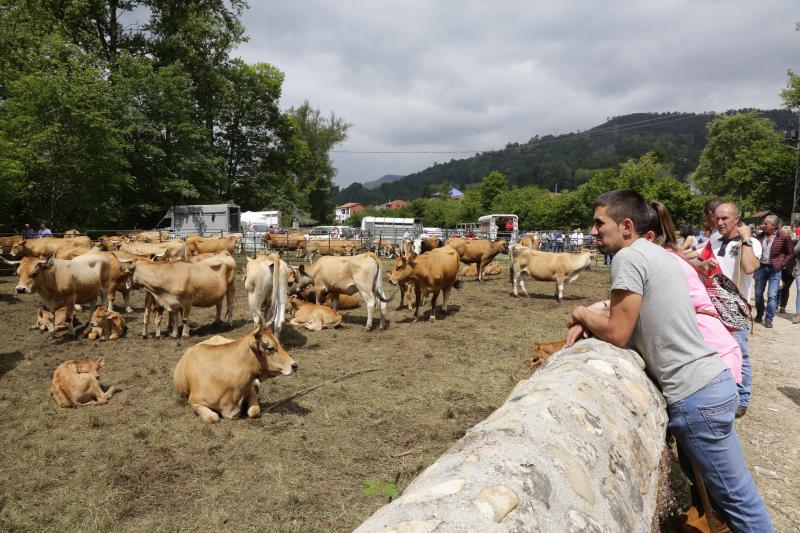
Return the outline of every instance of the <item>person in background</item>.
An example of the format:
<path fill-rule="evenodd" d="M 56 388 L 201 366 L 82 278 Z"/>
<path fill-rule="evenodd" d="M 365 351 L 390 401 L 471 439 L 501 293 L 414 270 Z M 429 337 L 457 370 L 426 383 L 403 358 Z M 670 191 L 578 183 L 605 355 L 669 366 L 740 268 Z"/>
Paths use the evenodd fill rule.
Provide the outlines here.
<path fill-rule="evenodd" d="M 679 228 L 679 234 L 683 240 L 681 244 L 676 248 L 685 254 L 686 252 L 691 251 L 697 252 L 698 248 L 698 240 L 691 225 L 687 224 L 682 224 Z"/>
<path fill-rule="evenodd" d="M 588 333 L 621 348 L 630 344 L 643 356 L 648 374 L 659 384 L 667 404 L 668 427 L 688 457 L 699 467 L 710 496 L 733 531 L 773 532 L 768 512 L 748 469 L 734 425 L 737 397 L 736 385 L 729 370 L 716 353 L 703 339 L 699 329 L 684 273 L 664 248 L 646 240 L 642 234 L 648 222 L 650 209 L 639 193 L 630 189 L 619 189 L 601 194 L 596 200 L 592 232 L 602 253 L 616 253 L 612 267 L 609 315 L 580 306 L 573 309 L 568 324 L 567 347 Z"/>
<path fill-rule="evenodd" d="M 30 224 L 25 223 L 23 229 L 22 234 L 25 239 L 31 239 L 35 238 L 35 234 L 36 235 L 34 230 L 30 225 Z"/>
<path fill-rule="evenodd" d="M 718 198 L 712 198 L 705 203 L 703 209 L 704 216 L 703 225 L 703 230 L 697 235 L 697 250 L 701 250 L 702 248 L 711 238 L 717 232 L 716 223 L 716 217 L 715 212 L 717 207 L 724 202 Z M 697 257 L 696 255 L 693 257 L 684 257 L 687 259 L 693 259 Z"/>
<path fill-rule="evenodd" d="M 797 245 L 800 240 L 796 237 L 794 237 L 790 227 L 786 226 L 784 229 L 789 235 L 793 236 L 793 245 L 794 251 L 793 258 L 786 265 L 781 272 L 781 287 L 779 301 L 779 313 L 786 313 L 786 306 L 788 302 L 790 290 L 793 282 L 795 281 L 795 276 L 794 271 L 797 264 Z M 800 312 L 796 307 L 796 313 L 800 313 Z"/>
<path fill-rule="evenodd" d="M 764 327 L 773 328 L 772 322 L 776 311 L 779 287 L 781 280 L 781 272 L 795 255 L 789 234 L 779 230 L 779 218 L 775 215 L 767 215 L 762 222 L 764 233 L 760 240 L 762 251 L 759 258 L 760 265 L 754 276 L 755 284 L 756 322 L 763 322 Z M 766 287 L 768 293 L 766 309 L 764 303 L 764 293 Z"/>
<path fill-rule="evenodd" d="M 52 234 L 51 230 L 47 227 L 45 223 L 42 223 L 38 232 L 37 236 L 40 237 L 48 237 L 52 236 Z"/>
<path fill-rule="evenodd" d="M 800 221 L 796 221 L 795 223 L 795 227 L 794 231 L 795 237 L 796 240 L 800 240 Z"/>
<path fill-rule="evenodd" d="M 717 230 L 710 239 L 710 246 L 704 249 L 700 256 L 710 273 L 717 269 L 736 284 L 740 292 L 747 298 L 752 284 L 753 275 L 760 266 L 761 244 L 758 240 L 752 239 L 750 228 L 744 225 L 739 226 L 741 215 L 737 206 L 732 203 L 721 203 L 716 209 Z M 742 354 L 742 382 L 738 385 L 739 395 L 739 406 L 736 412 L 737 417 L 745 416 L 750 402 L 752 387 L 752 377 L 749 350 L 749 331 L 731 332 L 739 344 Z"/>
<path fill-rule="evenodd" d="M 792 273 L 795 279 L 796 292 L 795 311 L 795 315 L 792 320 L 792 324 L 800 324 L 800 240 L 799 238 L 795 245 L 794 250 L 795 257 L 798 258 L 792 271 Z"/>

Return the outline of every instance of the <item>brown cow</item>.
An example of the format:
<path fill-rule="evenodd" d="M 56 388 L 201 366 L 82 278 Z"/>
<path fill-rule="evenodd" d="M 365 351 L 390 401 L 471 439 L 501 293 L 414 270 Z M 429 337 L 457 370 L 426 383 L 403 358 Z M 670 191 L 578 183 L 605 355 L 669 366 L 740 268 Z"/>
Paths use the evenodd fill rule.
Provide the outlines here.
<path fill-rule="evenodd" d="M 126 241 L 125 237 L 121 235 L 117 234 L 118 235 L 103 235 L 98 238 L 97 245 L 101 251 L 115 251 L 119 250 L 119 246 Z"/>
<path fill-rule="evenodd" d="M 562 302 L 564 282 L 570 283 L 576 280 L 581 271 L 590 267 L 591 261 L 591 252 L 571 253 L 554 253 L 537 251 L 520 245 L 514 245 L 511 250 L 510 278 L 512 283 L 514 296 L 518 297 L 518 286 L 526 296 L 530 296 L 525 287 L 523 275 L 526 274 L 536 281 L 556 281 L 555 296 L 558 302 Z"/>
<path fill-rule="evenodd" d="M 292 251 L 297 251 L 298 255 L 302 253 L 306 245 L 305 233 L 294 232 L 296 233 L 267 233 L 262 236 L 262 240 L 268 249 L 279 252 Z"/>
<path fill-rule="evenodd" d="M 484 268 L 483 273 L 484 276 L 491 275 L 491 276 L 500 275 L 502 268 L 500 264 L 496 261 L 492 261 Z M 473 264 L 465 266 L 461 273 L 461 277 L 472 277 L 477 276 L 477 265 Z"/>
<path fill-rule="evenodd" d="M 80 231 L 76 229 L 72 229 L 64 232 L 62 236 L 64 238 L 73 238 L 77 237 L 81 235 Z"/>
<path fill-rule="evenodd" d="M 53 237 L 45 237 L 29 240 L 23 239 L 13 246 L 10 254 L 15 257 L 31 257 L 42 258 L 51 256 L 57 259 L 72 259 L 89 251 L 92 245 L 89 236 L 80 236 L 69 239 L 65 239 Z"/>
<path fill-rule="evenodd" d="M 414 321 L 418 320 L 419 310 L 424 291 L 432 294 L 430 321 L 436 321 L 435 308 L 439 293 L 443 293 L 442 311 L 446 314 L 448 310 L 448 302 L 451 289 L 456 286 L 459 267 L 459 255 L 452 247 L 446 246 L 421 255 L 402 256 L 400 263 L 389 275 L 390 280 L 393 284 L 410 283 L 414 285 L 416 299 Z"/>
<path fill-rule="evenodd" d="M 414 294 L 414 284 L 410 282 L 398 282 L 398 287 L 400 294 L 400 302 L 397 309 L 399 310 L 405 307 L 409 310 L 413 309 L 412 301 L 412 297 Z M 390 278 L 393 270 L 404 267 L 404 257 L 408 257 L 414 253 L 410 247 L 404 245 L 407 241 L 403 241 L 400 246 L 395 248 L 394 253 L 397 257 L 394 267 L 386 274 Z M 423 301 L 420 303 L 423 304 L 425 297 L 429 294 L 423 291 L 422 295 Z"/>
<path fill-rule="evenodd" d="M 159 231 L 153 231 L 141 232 L 129 235 L 129 241 L 135 241 L 149 243 L 158 243 L 170 240 L 169 239 L 169 230 L 161 230 Z"/>
<path fill-rule="evenodd" d="M 357 239 L 345 240 L 347 239 L 308 239 L 305 245 L 305 255 L 306 259 L 311 260 L 315 254 L 322 255 L 354 255 L 356 251 L 361 248 L 361 241 Z"/>
<path fill-rule="evenodd" d="M 44 307 L 52 312 L 61 307 L 65 308 L 64 320 L 70 335 L 74 337 L 73 318 L 75 304 L 95 303 L 98 297 L 105 301 L 105 290 L 102 279 L 108 279 L 108 262 L 91 257 L 81 261 L 83 256 L 75 260 L 49 259 L 42 260 L 28 256 L 17 262 L 5 261 L 10 264 L 18 264 L 17 272 L 20 278 L 15 291 L 20 294 L 30 294 L 37 293 L 41 296 Z M 55 321 L 49 325 L 50 334 L 55 334 Z"/>
<path fill-rule="evenodd" d="M 528 360 L 529 368 L 534 369 L 538 368 L 543 363 L 552 355 L 562 350 L 566 343 L 566 339 L 560 339 L 560 340 L 536 342 L 533 347 L 534 357 Z"/>
<path fill-rule="evenodd" d="M 205 253 L 218 253 L 224 251 L 233 254 L 241 237 L 236 235 L 230 235 L 224 238 L 216 237 L 203 237 L 195 236 L 187 237 L 185 243 L 188 255 L 190 256 Z"/>
<path fill-rule="evenodd" d="M 11 236 L 0 237 L 0 253 L 10 253 L 12 249 L 15 245 L 23 240 L 23 235 L 13 235 Z"/>
<path fill-rule="evenodd" d="M 420 244 L 419 251 L 416 253 L 421 254 L 430 251 L 434 249 L 443 247 L 445 244 L 443 240 L 437 237 L 428 237 L 420 240 Z"/>
<path fill-rule="evenodd" d="M 541 243 L 541 237 L 536 233 L 530 233 L 524 236 L 520 242 L 521 245 L 535 250 L 539 250 L 539 247 Z"/>
<path fill-rule="evenodd" d="M 119 387 L 113 386 L 104 392 L 98 382 L 99 371 L 105 368 L 104 358 L 98 360 L 82 359 L 69 360 L 62 363 L 55 369 L 49 391 L 50 395 L 59 406 L 75 408 L 80 406 L 93 405 L 105 405 L 115 392 L 119 391 Z"/>
<path fill-rule="evenodd" d="M 295 273 L 276 253 L 266 256 L 260 256 L 252 259 L 248 257 L 245 274 L 245 287 L 248 293 L 248 305 L 255 324 L 265 319 L 265 311 L 276 305 L 276 314 L 273 324 L 273 331 L 279 338 L 284 320 L 289 285 L 294 282 Z"/>
<path fill-rule="evenodd" d="M 97 307 L 92 315 L 90 323 L 83 336 L 93 340 L 99 339 L 102 340 L 115 340 L 123 336 L 127 329 L 125 323 L 124 317 L 118 313 L 112 311 L 108 311 L 103 305 Z"/>
<path fill-rule="evenodd" d="M 192 307 L 207 307 L 216 306 L 216 315 L 215 324 L 221 322 L 222 301 L 227 300 L 226 322 L 231 327 L 235 292 L 235 280 L 236 262 L 227 252 L 223 252 L 198 263 L 180 262 L 154 262 L 138 261 L 122 266 L 123 272 L 132 272 L 131 282 L 132 288 L 143 287 L 153 296 L 158 306 L 168 310 L 173 318 L 179 314 L 183 324 L 183 337 L 189 337 L 189 315 Z M 147 337 L 149 310 L 145 306 L 142 336 Z M 172 336 L 178 337 L 178 321 L 174 320 Z"/>
<path fill-rule="evenodd" d="M 483 270 L 487 264 L 493 260 L 500 253 L 508 254 L 508 242 L 504 239 L 500 239 L 494 242 L 486 240 L 469 240 L 456 237 L 448 239 L 447 244 L 456 250 L 461 260 L 464 264 L 469 264 L 476 263 L 478 266 L 478 280 L 483 281 Z"/>
<path fill-rule="evenodd" d="M 316 291 L 316 303 L 321 304 L 323 300 L 323 295 L 327 293 L 333 295 L 332 304 L 335 311 L 337 307 L 339 294 L 351 294 L 359 293 L 367 308 L 366 331 L 372 331 L 372 313 L 374 305 L 379 303 L 380 319 L 379 329 L 385 329 L 385 318 L 386 298 L 383 291 L 382 280 L 382 265 L 380 260 L 372 251 L 362 254 L 348 257 L 330 256 L 321 257 L 307 267 L 300 265 L 297 283 L 292 292 L 298 292 L 313 283 Z"/>
<path fill-rule="evenodd" d="M 352 294 L 354 295 L 339 294 L 337 298 L 337 310 L 350 310 L 360 308 L 361 304 L 361 297 L 359 293 Z M 306 302 L 316 303 L 316 292 L 314 287 L 308 287 L 297 295 Z M 332 308 L 333 296 L 332 294 L 326 294 L 325 299 L 322 305 Z"/>
<path fill-rule="evenodd" d="M 145 256 L 161 258 L 168 260 L 174 258 L 185 261 L 188 259 L 188 255 L 185 242 L 178 240 L 167 241 L 155 243 L 141 242 L 133 242 L 123 243 L 119 246 L 119 250 L 125 252 L 141 256 Z"/>
<path fill-rule="evenodd" d="M 232 419 L 238 417 L 244 404 L 248 417 L 254 418 L 260 415 L 256 380 L 263 380 L 281 375 L 289 375 L 297 371 L 298 365 L 286 352 L 268 325 L 262 322 L 254 331 L 238 340 L 231 340 L 221 336 L 216 336 L 190 347 L 183 355 L 175 367 L 174 382 L 179 394 L 188 396 L 189 403 L 195 413 L 206 423 L 216 423 L 221 416 Z"/>
<path fill-rule="evenodd" d="M 342 315 L 328 306 L 307 302 L 297 297 L 297 295 L 291 295 L 288 300 L 292 311 L 293 317 L 289 324 L 303 326 L 307 329 L 313 331 L 319 331 L 326 327 L 336 328 L 340 326 L 342 321 Z"/>

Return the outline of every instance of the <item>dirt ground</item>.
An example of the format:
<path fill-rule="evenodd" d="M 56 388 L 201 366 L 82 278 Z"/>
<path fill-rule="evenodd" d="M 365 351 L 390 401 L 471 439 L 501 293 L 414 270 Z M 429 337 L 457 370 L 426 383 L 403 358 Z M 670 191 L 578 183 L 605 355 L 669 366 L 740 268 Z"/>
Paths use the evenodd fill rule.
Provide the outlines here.
<path fill-rule="evenodd" d="M 389 330 L 364 333 L 365 309 L 346 311 L 343 328 L 313 332 L 285 326 L 283 344 L 301 366 L 298 375 L 271 380 L 259 393 L 263 410 L 296 392 L 323 383 L 322 387 L 262 414 L 260 419 L 225 420 L 213 426 L 204 425 L 176 393 L 171 379 L 174 365 L 187 347 L 218 333 L 236 339 L 252 329 L 240 272 L 238 277 L 234 330 L 212 329 L 213 309 L 193 309 L 191 341 L 140 339 L 140 312 L 129 315 L 130 336 L 115 343 L 52 338 L 26 328 L 33 323 L 38 296 L 14 296 L 15 276 L 0 277 L 0 390 L 0 437 L 7 447 L 0 460 L 0 530 L 251 531 L 350 531 L 389 499 L 365 489 L 364 484 L 389 483 L 401 490 L 469 429 L 502 403 L 516 382 L 530 374 L 526 364 L 533 342 L 563 337 L 570 307 L 606 296 L 609 272 L 602 268 L 589 270 L 565 290 L 565 304 L 552 300 L 553 283 L 528 283 L 531 299 L 513 299 L 504 264 L 504 274 L 481 284 L 470 280 L 451 297 L 451 312 L 434 323 L 410 323 L 411 311 L 396 309 L 400 297 L 387 282 Z M 749 464 L 766 499 L 778 531 L 794 530 L 800 520 L 797 482 L 799 451 L 797 346 L 800 327 L 777 322 L 773 333 L 758 327 L 754 339 L 755 394 L 750 412 L 737 425 Z M 47 392 L 53 369 L 65 359 L 102 356 L 108 363 L 100 381 L 125 388 L 106 407 L 58 408 Z M 333 384 L 336 377 L 371 368 L 375 370 Z M 144 298 L 137 293 L 133 305 L 139 312 Z"/>
<path fill-rule="evenodd" d="M 390 329 L 365 333 L 365 309 L 346 311 L 343 328 L 316 332 L 285 326 L 282 342 L 301 366 L 298 375 L 271 380 L 260 392 L 263 409 L 301 389 L 324 383 L 319 389 L 253 419 L 225 420 L 213 426 L 204 425 L 175 391 L 171 375 L 176 362 L 188 346 L 218 333 L 235 339 L 253 329 L 240 273 L 238 279 L 233 331 L 212 329 L 213 309 L 192 309 L 192 340 L 181 344 L 174 340 L 140 339 L 140 312 L 128 316 L 129 337 L 113 342 L 52 338 L 27 328 L 34 322 L 39 296 L 14 296 L 15 276 L 0 276 L 0 413 L 0 438 L 7 448 L 0 458 L 0 530 L 123 530 L 350 531 L 389 499 L 385 496 L 366 494 L 364 482 L 387 482 L 401 489 L 468 430 L 502 403 L 516 382 L 530 374 L 526 364 L 533 342 L 561 337 L 571 305 L 597 300 L 607 291 L 607 270 L 591 270 L 566 289 L 564 305 L 552 299 L 553 284 L 534 283 L 531 300 L 511 298 L 507 274 L 483 283 L 468 281 L 451 295 L 451 313 L 435 322 L 410 323 L 411 311 L 398 311 L 399 293 L 389 304 Z M 48 388 L 54 368 L 68 358 L 106 356 L 107 367 L 100 376 L 102 384 L 124 386 L 107 406 L 64 410 L 49 399 Z M 348 373 L 373 368 L 378 369 L 334 384 L 331 380 Z M 133 307 L 139 312 L 144 299 L 137 293 Z M 387 297 L 396 291 L 386 283 Z"/>

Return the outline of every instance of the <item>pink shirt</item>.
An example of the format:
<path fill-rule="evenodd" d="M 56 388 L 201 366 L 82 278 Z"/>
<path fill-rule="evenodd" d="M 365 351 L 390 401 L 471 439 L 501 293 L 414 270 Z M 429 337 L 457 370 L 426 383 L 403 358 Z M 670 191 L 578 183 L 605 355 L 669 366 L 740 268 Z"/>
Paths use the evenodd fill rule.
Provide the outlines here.
<path fill-rule="evenodd" d="M 696 318 L 702 336 L 708 345 L 718 353 L 723 363 L 729 368 L 734 379 L 737 383 L 741 382 L 742 357 L 740 348 L 738 343 L 724 324 L 716 317 L 705 314 L 697 313 Z M 690 298 L 696 310 L 705 311 L 716 314 L 716 310 L 708 295 L 706 288 L 698 273 L 691 265 L 676 254 L 672 254 L 683 270 L 688 283 Z"/>

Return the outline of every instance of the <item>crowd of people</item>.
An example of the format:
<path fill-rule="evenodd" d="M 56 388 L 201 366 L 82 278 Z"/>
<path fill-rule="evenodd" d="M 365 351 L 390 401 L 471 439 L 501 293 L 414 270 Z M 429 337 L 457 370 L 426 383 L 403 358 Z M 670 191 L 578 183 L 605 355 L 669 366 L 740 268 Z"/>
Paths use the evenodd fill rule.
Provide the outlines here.
<path fill-rule="evenodd" d="M 800 251 L 798 228 L 793 237 L 773 214 L 764 218 L 757 232 L 742 223 L 739 209 L 735 204 L 714 199 L 704 205 L 706 231 L 697 236 L 685 228 L 677 232 L 667 209 L 657 202 L 646 203 L 638 192 L 628 189 L 619 189 L 602 194 L 596 201 L 592 234 L 601 253 L 612 255 L 610 299 L 587 307 L 578 305 L 572 312 L 568 324 L 567 346 L 590 335 L 621 347 L 633 347 L 643 356 L 647 371 L 662 391 L 668 406 L 669 428 L 677 443 L 681 462 L 688 477 L 702 476 L 714 509 L 733 531 L 773 531 L 769 514 L 748 469 L 734 425 L 734 419 L 745 415 L 752 396 L 752 377 L 749 344 L 749 326 L 731 327 L 728 314 L 737 297 L 746 301 L 755 279 L 756 322 L 771 329 L 776 310 L 785 310 L 785 300 L 779 300 L 779 284 L 788 268 L 795 281 L 800 273 L 793 259 Z M 730 304 L 712 299 L 714 280 L 726 287 L 728 279 L 732 284 Z M 785 282 L 780 296 L 787 298 L 790 284 Z M 678 234 L 684 237 L 679 245 Z"/>
<path fill-rule="evenodd" d="M 14 231 L 16 234 L 20 234 L 26 239 L 32 239 L 42 237 L 48 237 L 53 235 L 52 231 L 48 228 L 46 223 L 41 223 L 38 230 L 35 230 L 30 224 L 26 223 L 21 230 Z"/>

